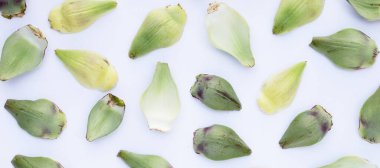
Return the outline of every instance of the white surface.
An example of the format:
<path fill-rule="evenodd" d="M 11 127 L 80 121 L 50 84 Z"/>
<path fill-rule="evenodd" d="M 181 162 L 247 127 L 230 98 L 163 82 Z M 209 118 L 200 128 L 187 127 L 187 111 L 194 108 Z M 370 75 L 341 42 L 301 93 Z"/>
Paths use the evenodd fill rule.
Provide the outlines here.
<path fill-rule="evenodd" d="M 100 19 L 85 31 L 74 34 L 62 34 L 50 29 L 47 19 L 50 10 L 63 1 L 28 0 L 27 14 L 22 18 L 9 20 L 0 18 L 0 45 L 14 31 L 27 24 L 32 24 L 40 28 L 47 37 L 49 44 L 44 61 L 36 70 L 20 77 L 0 84 L 0 104 L 4 104 L 7 98 L 22 99 L 32 99 L 47 98 L 53 101 L 66 113 L 68 121 L 66 128 L 57 140 L 44 140 L 32 137 L 20 128 L 10 114 L 4 109 L 0 110 L 0 168 L 12 168 L 10 161 L 14 155 L 45 156 L 58 160 L 67 168 L 102 168 L 106 167 L 119 168 L 128 167 L 116 155 L 120 148 L 140 153 L 162 155 L 177 168 L 277 168 L 281 167 L 298 168 L 310 168 L 324 165 L 346 155 L 359 155 L 380 166 L 380 145 L 369 144 L 358 136 L 358 118 L 360 109 L 365 100 L 380 86 L 380 66 L 378 62 L 368 69 L 357 71 L 348 71 L 337 68 L 323 56 L 308 47 L 312 37 L 329 35 L 341 29 L 350 27 L 359 29 L 368 34 L 380 44 L 379 22 L 373 23 L 365 21 L 357 15 L 347 2 L 343 0 L 337 1 L 327 0 L 322 14 L 319 19 L 284 36 L 274 36 L 271 32 L 274 16 L 280 0 L 224 1 L 239 12 L 250 24 L 252 47 L 256 61 L 256 66 L 250 69 L 242 66 L 231 57 L 215 49 L 209 44 L 204 24 L 207 6 L 210 1 L 184 0 L 180 2 L 188 15 L 188 20 L 182 39 L 172 47 L 155 51 L 139 59 L 131 60 L 127 55 L 130 44 L 145 16 L 152 9 L 176 3 L 179 1 L 120 0 L 117 8 Z M 110 92 L 126 100 L 126 113 L 123 123 L 113 134 L 92 143 L 87 142 L 85 137 L 88 114 L 94 104 L 107 93 L 86 89 L 79 84 L 56 57 L 53 51 L 58 48 L 67 49 L 83 49 L 96 51 L 105 55 L 116 68 L 120 78 L 117 87 Z M 139 107 L 139 98 L 151 81 L 157 60 L 168 62 L 180 93 L 182 105 L 181 113 L 171 132 L 165 134 L 148 130 L 146 121 Z M 252 156 L 218 162 L 212 161 L 194 153 L 192 147 L 192 136 L 195 129 L 211 125 L 216 123 L 223 124 L 234 129 L 247 143 L 253 149 Z M 300 61 L 308 61 L 298 93 L 292 105 L 274 116 L 267 116 L 258 109 L 256 102 L 262 84 L 267 77 Z M 324 106 L 333 116 L 334 127 L 321 142 L 311 147 L 283 150 L 279 147 L 278 142 L 290 122 L 298 113 L 310 108 L 316 104 Z M 209 109 L 190 96 L 189 90 L 195 80 L 195 76 L 201 73 L 207 73 L 222 76 L 232 84 L 242 103 L 243 109 L 239 112 L 217 112 Z"/>

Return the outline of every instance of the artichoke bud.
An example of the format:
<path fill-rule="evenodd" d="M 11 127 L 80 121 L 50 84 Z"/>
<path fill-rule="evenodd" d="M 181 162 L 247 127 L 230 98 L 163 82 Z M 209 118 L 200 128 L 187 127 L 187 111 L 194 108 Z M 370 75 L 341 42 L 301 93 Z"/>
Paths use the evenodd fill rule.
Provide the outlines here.
<path fill-rule="evenodd" d="M 291 123 L 279 142 L 280 146 L 284 149 L 300 147 L 313 145 L 322 140 L 325 135 L 331 128 L 333 124 L 332 121 L 332 117 L 322 106 L 316 105 L 310 110 L 303 112 L 296 116 L 296 117 Z"/>
<path fill-rule="evenodd" d="M 193 145 L 194 151 L 198 154 L 202 154 L 209 159 L 217 161 L 221 160 L 225 160 L 240 157 L 247 156 L 251 154 L 251 150 L 241 138 L 237 135 L 235 131 L 228 127 L 221 125 L 211 125 L 213 126 L 198 129 L 194 132 Z"/>
<path fill-rule="evenodd" d="M 199 99 L 202 103 L 211 108 L 217 110 L 222 110 L 226 111 L 235 110 L 241 110 L 241 104 L 234 90 L 228 81 L 220 77 L 213 75 L 201 74 L 196 77 L 196 81 L 191 89 L 191 94 L 194 98 Z"/>
<path fill-rule="evenodd" d="M 26 8 L 26 4 L 25 0 L 1 0 L 0 3 L 0 9 L 1 13 L 4 18 L 10 19 L 14 17 L 20 17 L 24 16 Z"/>
<path fill-rule="evenodd" d="M 374 94 L 367 99 L 367 100 L 362 107 L 360 112 L 360 116 L 359 133 L 362 138 L 367 141 L 371 143 L 380 143 L 380 88 L 378 88 Z"/>
<path fill-rule="evenodd" d="M 375 41 L 362 32 L 358 30 L 354 29 L 344 29 L 332 35 L 324 37 L 314 37 L 310 45 L 314 49 L 324 55 L 335 64 L 340 67 L 348 69 L 360 69 L 369 67 L 373 65 L 376 57 L 378 53 L 378 49 Z"/>

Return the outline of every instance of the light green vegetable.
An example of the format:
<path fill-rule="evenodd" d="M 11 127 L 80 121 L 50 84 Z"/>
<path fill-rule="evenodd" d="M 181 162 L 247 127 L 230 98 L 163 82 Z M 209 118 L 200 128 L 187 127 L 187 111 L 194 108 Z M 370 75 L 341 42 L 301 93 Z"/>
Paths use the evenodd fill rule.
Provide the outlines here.
<path fill-rule="evenodd" d="M 95 104 L 90 113 L 88 121 L 87 133 L 86 137 L 88 141 L 93 141 L 97 139 L 105 136 L 111 133 L 118 128 L 121 123 L 122 122 L 125 110 L 125 106 L 124 101 L 115 96 L 111 94 L 108 94 L 105 96 Z"/>
<path fill-rule="evenodd" d="M 183 8 L 179 5 L 171 5 L 161 8 L 156 9 L 149 12 L 141 26 L 133 41 L 129 51 L 129 57 L 133 59 L 140 57 L 160 48 L 164 48 L 169 47 L 179 41 L 182 35 L 187 18 L 187 16 Z"/>
<path fill-rule="evenodd" d="M 209 159 L 217 161 L 221 160 L 225 160 L 240 157 L 247 156 L 251 154 L 251 150 L 241 138 L 237 135 L 235 131 L 228 127 L 221 125 L 211 125 L 213 126 L 198 129 L 194 132 L 193 145 L 194 151 L 198 154 L 202 154 Z"/>
<path fill-rule="evenodd" d="M 343 157 L 333 163 L 330 164 L 325 166 L 319 168 L 377 168 L 377 166 L 370 163 L 366 160 L 355 156 L 345 156 L 347 157 Z"/>
<path fill-rule="evenodd" d="M 380 20 L 380 0 L 347 0 L 360 16 L 361 16 L 369 21 L 375 21 Z"/>
<path fill-rule="evenodd" d="M 196 77 L 196 81 L 191 89 L 191 94 L 193 97 L 198 99 L 207 106 L 213 109 L 218 110 L 241 110 L 241 104 L 237 96 L 229 82 L 222 78 L 214 75 L 201 74 Z"/>
<path fill-rule="evenodd" d="M 148 122 L 150 129 L 166 132 L 170 130 L 174 121 L 177 117 L 180 111 L 180 100 L 176 84 L 172 78 L 168 64 L 159 62 L 156 66 L 155 74 L 151 83 L 144 93 L 141 98 L 140 105 L 143 112 Z"/>
<path fill-rule="evenodd" d="M 228 53 L 239 61 L 243 65 L 249 67 L 253 67 L 255 63 L 251 49 L 250 40 L 250 32 L 249 27 L 245 19 L 236 11 L 224 3 L 218 3 L 211 3 L 208 9 L 208 14 L 206 18 L 206 23 L 208 34 L 209 39 L 212 44 L 215 48 L 219 49 Z"/>
<path fill-rule="evenodd" d="M 97 20 L 106 13 L 116 8 L 117 4 L 116 0 L 64 0 L 64 2 L 59 6 L 55 8 L 50 12 L 49 19 L 50 24 L 52 28 L 60 32 L 65 33 L 73 33 L 82 31 L 90 26 Z"/>
<path fill-rule="evenodd" d="M 118 78 L 117 73 L 115 69 L 104 57 L 97 53 L 91 51 L 77 50 L 66 50 L 57 49 L 55 52 L 59 59 L 63 62 L 66 67 L 77 80 L 80 84 L 88 88 L 101 90 L 102 91 L 107 91 L 113 88 L 117 84 Z"/>
<path fill-rule="evenodd" d="M 5 108 L 16 120 L 19 126 L 31 135 L 37 137 L 48 139 L 56 139 L 60 135 L 64 128 L 66 124 L 66 118 L 64 113 L 52 102 L 46 99 L 40 99 L 35 101 L 25 100 L 20 100 L 8 99 L 5 104 Z"/>
<path fill-rule="evenodd" d="M 301 79 L 303 71 L 306 65 L 306 62 L 301 62 L 296 64 L 284 71 L 272 77 L 266 81 L 262 88 L 260 97 L 257 102 L 262 111 L 268 114 L 272 114 L 290 105 L 294 98 L 298 89 Z"/>
<path fill-rule="evenodd" d="M 17 155 L 13 158 L 12 162 L 12 166 L 13 164 L 14 168 L 63 168 L 63 166 L 59 163 L 49 158 L 43 157 L 30 157 L 21 155 Z"/>
<path fill-rule="evenodd" d="M 273 29 L 273 34 L 281 34 L 289 32 L 299 27 L 309 23 L 317 19 L 320 15 L 323 9 L 325 0 L 281 0 L 279 8 L 276 14 Z"/>
<path fill-rule="evenodd" d="M 4 0 L 0 1 L 0 9 L 1 13 L 4 18 L 10 19 L 14 17 L 20 17 L 24 16 L 26 8 L 26 4 L 25 0 Z"/>
<path fill-rule="evenodd" d="M 0 63 L 0 80 L 5 81 L 21 75 L 33 70 L 41 63 L 44 57 L 45 53 L 48 43 L 46 39 L 42 33 L 39 29 L 31 25 L 28 25 L 21 28 L 8 37 L 3 47 Z"/>
<path fill-rule="evenodd" d="M 358 30 L 354 29 L 344 29 L 332 35 L 325 37 L 314 37 L 310 45 L 314 49 L 324 55 L 329 59 L 335 64 L 340 67 L 348 69 L 360 69 L 369 67 L 373 65 L 378 54 L 378 49 L 375 41 L 362 32 Z"/>
<path fill-rule="evenodd" d="M 291 123 L 279 142 L 280 146 L 284 149 L 300 147 L 308 146 L 313 145 L 317 143 L 322 140 L 325 135 L 331 128 L 333 124 L 332 121 L 332 117 L 321 105 L 316 105 L 310 110 L 300 113 Z"/>
<path fill-rule="evenodd" d="M 173 168 L 170 163 L 163 158 L 159 156 L 155 155 L 144 155 L 130 152 L 128 151 L 122 150 L 118 153 L 118 157 L 119 157 L 131 168 Z"/>
<path fill-rule="evenodd" d="M 360 113 L 360 118 L 359 133 L 362 138 L 367 141 L 371 143 L 380 143 L 380 88 L 378 88 L 374 94 L 369 97 L 362 107 Z"/>

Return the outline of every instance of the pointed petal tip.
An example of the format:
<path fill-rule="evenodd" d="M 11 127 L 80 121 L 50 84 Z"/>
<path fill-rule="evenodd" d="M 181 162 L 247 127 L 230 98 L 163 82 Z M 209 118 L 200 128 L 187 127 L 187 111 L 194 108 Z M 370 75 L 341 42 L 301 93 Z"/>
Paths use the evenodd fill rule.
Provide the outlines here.
<path fill-rule="evenodd" d="M 275 26 L 272 28 L 272 33 L 275 35 L 280 35 L 284 33 L 283 31 L 282 33 L 282 30 Z"/>
<path fill-rule="evenodd" d="M 127 153 L 129 152 L 124 150 L 119 150 L 118 154 L 117 152 L 117 157 L 122 158 L 120 159 L 124 159 L 125 158 Z"/>
<path fill-rule="evenodd" d="M 89 142 L 93 142 L 95 139 L 87 134 L 86 136 L 86 140 Z"/>
<path fill-rule="evenodd" d="M 57 49 L 55 50 L 54 51 L 56 56 L 57 56 L 62 62 L 64 57 L 65 51 L 66 50 L 61 49 Z"/>
<path fill-rule="evenodd" d="M 252 59 L 252 61 L 249 61 L 249 62 L 242 62 L 243 65 L 249 68 L 251 68 L 255 66 L 255 61 Z M 253 58 L 253 57 L 252 57 Z"/>

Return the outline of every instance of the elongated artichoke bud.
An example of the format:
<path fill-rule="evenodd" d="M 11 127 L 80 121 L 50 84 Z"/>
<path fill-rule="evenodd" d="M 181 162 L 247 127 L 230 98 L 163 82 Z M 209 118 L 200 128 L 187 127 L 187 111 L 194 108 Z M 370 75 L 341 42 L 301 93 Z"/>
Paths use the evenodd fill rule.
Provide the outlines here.
<path fill-rule="evenodd" d="M 1 13 L 4 18 L 10 19 L 13 17 L 20 17 L 24 16 L 26 8 L 26 4 L 25 0 L 1 0 L 0 3 L 0 9 Z"/>
<path fill-rule="evenodd" d="M 344 29 L 332 35 L 324 37 L 314 37 L 310 45 L 314 49 L 324 55 L 329 59 L 335 64 L 340 67 L 348 69 L 360 69 L 369 67 L 373 65 L 376 57 L 378 53 L 378 49 L 375 41 L 362 32 L 358 30 L 354 29 Z"/>
<path fill-rule="evenodd" d="M 369 21 L 373 21 L 380 20 L 380 0 L 347 0 L 356 11 L 361 16 Z"/>
<path fill-rule="evenodd" d="M 56 139 L 61 133 L 66 124 L 66 117 L 64 113 L 52 102 L 46 99 L 41 99 L 33 101 L 29 100 L 20 100 L 8 99 L 5 104 L 5 108 L 16 120 L 19 126 L 31 135 L 37 137 L 48 139 Z"/>
<path fill-rule="evenodd" d="M 64 0 L 64 2 L 59 6 L 55 8 L 50 12 L 49 19 L 50 24 L 52 28 L 60 32 L 65 33 L 73 33 L 82 31 L 90 26 L 98 19 L 106 13 L 113 9 L 117 6 L 117 2 L 114 0 Z"/>
<path fill-rule="evenodd" d="M 54 51 L 56 54 L 66 67 L 77 80 L 80 84 L 88 88 L 101 90 L 102 91 L 106 91 L 111 89 L 117 84 L 118 78 L 117 73 L 115 69 L 104 57 L 97 53 L 91 51 L 77 50 L 62 50 L 58 49 Z"/>
<path fill-rule="evenodd" d="M 253 67 L 255 63 L 251 49 L 250 40 L 250 32 L 249 27 L 245 19 L 236 11 L 224 3 L 211 3 L 208 9 L 208 14 L 206 18 L 206 24 L 208 33 L 208 37 L 210 41 L 215 48 L 219 49 L 228 53 L 239 61 L 243 65 L 249 67 Z"/>
<path fill-rule="evenodd" d="M 163 158 L 159 156 L 155 155 L 144 155 L 130 152 L 128 151 L 122 150 L 118 153 L 118 157 L 120 157 L 129 167 L 134 168 L 173 168 L 170 163 Z"/>
<path fill-rule="evenodd" d="M 266 81 L 262 88 L 260 97 L 257 102 L 262 111 L 268 114 L 272 114 L 290 105 L 294 98 L 298 89 L 299 83 L 300 83 L 303 71 L 306 65 L 306 62 L 301 62 L 296 64 L 284 71 L 272 77 Z"/>
<path fill-rule="evenodd" d="M 321 105 L 316 105 L 310 110 L 300 113 L 291 123 L 281 139 L 279 143 L 282 148 L 285 149 L 299 147 L 314 145 L 315 144 L 322 140 L 325 135 L 331 128 L 333 124 L 332 121 L 332 117 Z"/>
<path fill-rule="evenodd" d="M 59 163 L 58 162 L 46 157 L 30 157 L 21 155 L 17 155 L 13 158 L 12 162 L 12 166 L 13 164 L 14 168 L 63 168 L 63 166 Z"/>
<path fill-rule="evenodd" d="M 235 132 L 235 131 L 228 127 L 221 125 L 211 125 L 213 126 L 198 129 L 194 132 L 193 145 L 194 151 L 198 154 L 202 154 L 209 159 L 218 161 L 221 160 L 225 160 L 240 157 L 247 156 L 251 154 L 251 150 L 246 144 Z"/>
<path fill-rule="evenodd" d="M 313 21 L 319 17 L 323 9 L 325 0 L 282 0 L 280 4 L 279 8 L 276 14 L 273 29 L 273 34 L 281 34 L 289 32 L 297 28 L 309 23 Z"/>
<path fill-rule="evenodd" d="M 31 25 L 27 25 L 19 29 L 11 35 L 8 38 L 5 42 L 2 52 L 0 63 L 0 80 L 5 81 L 13 78 L 28 72 L 36 68 L 41 62 L 43 60 L 48 43 L 46 39 L 42 33 L 39 29 Z"/>
<path fill-rule="evenodd" d="M 213 109 L 218 110 L 227 110 L 225 111 L 234 110 L 241 110 L 241 104 L 237 96 L 229 82 L 222 78 L 214 75 L 201 74 L 196 77 L 196 81 L 191 89 L 191 94 L 194 98 L 198 99 L 207 106 Z"/>
<path fill-rule="evenodd" d="M 118 128 L 121 123 L 122 122 L 125 110 L 125 106 L 124 101 L 115 96 L 111 94 L 107 94 L 107 95 L 97 102 L 96 104 L 92 109 L 88 120 L 87 135 L 86 137 L 88 141 L 93 141 L 97 139 L 105 136 L 109 134 Z"/>
<path fill-rule="evenodd" d="M 151 83 L 142 96 L 140 101 L 140 105 L 143 112 L 148 122 L 150 129 L 166 132 L 170 130 L 172 125 L 174 121 L 177 117 L 180 111 L 180 100 L 176 84 L 172 78 L 169 67 L 167 63 L 162 63 L 158 62 L 156 66 L 155 74 Z"/>
<path fill-rule="evenodd" d="M 360 118 L 359 133 L 362 138 L 367 141 L 371 143 L 380 143 L 380 88 L 378 88 L 374 94 L 367 99 L 367 100 L 362 107 L 360 113 Z"/>
<path fill-rule="evenodd" d="M 325 166 L 319 167 L 322 168 L 377 168 L 377 166 L 370 163 L 366 160 L 359 157 L 353 156 L 345 156 L 336 161 L 335 162 Z"/>
<path fill-rule="evenodd" d="M 187 16 L 183 8 L 179 5 L 172 5 L 161 8 L 156 9 L 149 12 L 134 38 L 129 51 L 129 57 L 133 59 L 140 57 L 153 51 L 160 48 L 164 48 L 169 47 L 179 41 L 182 35 L 187 18 Z"/>

